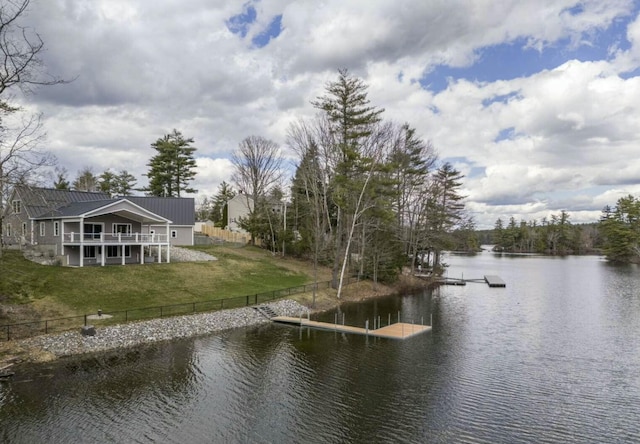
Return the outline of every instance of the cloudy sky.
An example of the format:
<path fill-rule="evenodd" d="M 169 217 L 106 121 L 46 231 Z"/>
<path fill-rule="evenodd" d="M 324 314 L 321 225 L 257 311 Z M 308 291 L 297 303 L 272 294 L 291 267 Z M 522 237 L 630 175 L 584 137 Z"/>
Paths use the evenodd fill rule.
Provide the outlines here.
<path fill-rule="evenodd" d="M 386 119 L 408 123 L 435 146 L 442 161 L 449 161 L 466 176 L 467 206 L 481 228 L 492 227 L 497 217 L 531 220 L 568 210 L 574 223 L 596 221 L 603 207 L 630 193 L 640 196 L 640 6 L 638 0 L 395 0 L 263 0 L 259 1 L 171 0 L 32 0 L 29 14 L 21 24 L 35 28 L 48 48 L 43 60 L 51 73 L 74 81 L 69 84 L 43 88 L 24 98 L 25 107 L 43 113 L 47 146 L 73 179 L 79 169 L 89 166 L 98 174 L 106 169 L 131 171 L 143 185 L 148 160 L 154 153 L 149 144 L 175 128 L 196 141 L 198 169 L 196 185 L 201 194 L 213 195 L 222 180 L 231 181 L 230 156 L 244 137 L 257 134 L 284 145 L 287 128 L 293 120 L 316 113 L 309 102 L 323 93 L 326 83 L 337 78 L 337 69 L 345 67 L 368 83 L 371 103 L 385 109 Z"/>

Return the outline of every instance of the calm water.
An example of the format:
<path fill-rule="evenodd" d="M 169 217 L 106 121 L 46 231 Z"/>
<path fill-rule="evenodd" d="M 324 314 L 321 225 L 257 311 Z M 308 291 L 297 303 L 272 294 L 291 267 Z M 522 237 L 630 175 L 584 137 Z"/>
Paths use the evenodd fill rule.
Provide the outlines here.
<path fill-rule="evenodd" d="M 89 359 L 77 359 L 21 371 L 11 383 L 0 383 L 0 442 L 47 442 L 280 443 L 563 442 L 587 443 L 640 442 L 640 270 L 635 266 L 614 267 L 595 257 L 549 258 L 530 256 L 509 257 L 485 253 L 474 257 L 447 256 L 450 277 L 476 278 L 495 273 L 507 281 L 506 289 L 491 289 L 483 284 L 441 288 L 435 292 L 377 300 L 343 308 L 347 324 L 364 325 L 364 320 L 380 316 L 385 324 L 389 313 L 406 321 L 434 318 L 434 331 L 402 342 L 273 325 L 237 331 Z M 332 312 L 323 319 L 333 321 Z"/>

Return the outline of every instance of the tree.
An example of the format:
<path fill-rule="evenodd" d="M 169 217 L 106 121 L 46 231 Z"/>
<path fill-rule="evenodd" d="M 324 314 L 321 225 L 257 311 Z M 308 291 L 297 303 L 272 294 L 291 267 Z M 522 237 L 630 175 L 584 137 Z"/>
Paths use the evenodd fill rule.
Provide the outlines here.
<path fill-rule="evenodd" d="M 266 197 L 271 188 L 279 182 L 282 176 L 282 166 L 283 158 L 280 151 L 280 147 L 274 142 L 259 136 L 249 136 L 239 143 L 238 148 L 231 158 L 234 168 L 232 179 L 239 191 L 253 200 L 254 206 L 246 221 L 241 221 L 241 225 L 251 234 L 251 243 L 255 244 L 256 236 L 265 232 L 264 221 L 260 216 L 265 216 L 266 206 Z"/>
<path fill-rule="evenodd" d="M 79 171 L 77 176 L 72 185 L 73 190 L 80 191 L 90 192 L 94 192 L 98 191 L 99 187 L 99 182 L 97 177 L 93 174 L 93 170 L 89 167 L 86 167 Z"/>
<path fill-rule="evenodd" d="M 31 92 L 34 87 L 41 85 L 51 85 L 64 82 L 48 74 L 44 69 L 40 57 L 44 50 L 44 43 L 36 32 L 20 25 L 20 21 L 26 13 L 30 0 L 6 1 L 0 4 L 0 234 L 4 232 L 2 213 L 7 192 L 10 186 L 25 180 L 41 166 L 54 164 L 54 160 L 51 156 L 38 150 L 38 145 L 42 138 L 40 116 L 36 115 L 16 117 L 22 109 L 10 104 L 8 93 L 16 87 L 26 93 Z M 0 257 L 3 250 L 0 244 Z"/>
<path fill-rule="evenodd" d="M 63 166 L 62 168 L 56 168 L 55 171 L 56 177 L 53 184 L 54 188 L 60 190 L 70 190 L 70 183 L 67 178 L 68 172 Z"/>
<path fill-rule="evenodd" d="M 603 211 L 600 221 L 599 226 L 604 238 L 603 248 L 608 260 L 616 262 L 640 262 L 640 200 L 631 195 L 619 199 L 613 209 L 606 207 Z"/>
<path fill-rule="evenodd" d="M 331 180 L 332 198 L 337 210 L 335 232 L 333 238 L 335 251 L 332 272 L 332 286 L 338 289 L 338 297 L 340 296 L 346 263 L 357 219 L 361 214 L 363 201 L 367 187 L 373 176 L 374 169 L 381 159 L 375 156 L 380 155 L 377 136 L 371 137 L 376 126 L 381 120 L 381 115 L 385 110 L 370 106 L 367 96 L 368 86 L 360 79 L 349 74 L 345 68 L 338 71 L 338 79 L 328 84 L 325 89 L 326 93 L 311 103 L 325 114 L 329 133 L 325 138 L 332 142 L 330 146 L 335 168 Z"/>
<path fill-rule="evenodd" d="M 461 179 L 464 177 L 461 173 L 454 169 L 452 165 L 447 162 L 438 169 L 435 175 L 431 192 L 431 213 L 430 220 L 433 230 L 432 247 L 434 255 L 433 264 L 434 268 L 440 266 L 440 259 L 441 251 L 450 247 L 450 239 L 448 235 L 452 230 L 458 226 L 464 215 L 464 205 L 462 202 L 465 196 L 459 194 L 459 189 L 462 185 Z"/>
<path fill-rule="evenodd" d="M 223 181 L 219 186 L 216 194 L 214 197 L 210 214 L 208 217 L 213 221 L 215 226 L 220 227 L 225 227 L 227 223 L 227 202 L 235 196 L 236 194 L 232 186 L 225 181 Z"/>
<path fill-rule="evenodd" d="M 133 175 L 126 170 L 121 170 L 115 179 L 116 185 L 116 189 L 117 195 L 123 196 L 127 196 L 131 195 L 137 181 Z"/>
<path fill-rule="evenodd" d="M 145 190 L 149 195 L 167 197 L 180 197 L 182 192 L 193 193 L 198 191 L 189 187 L 189 183 L 196 177 L 194 153 L 197 149 L 192 146 L 193 138 L 184 138 L 180 132 L 174 129 L 172 133 L 166 135 L 159 139 L 150 146 L 158 152 L 147 164 L 150 168 L 148 173 L 149 185 Z"/>
<path fill-rule="evenodd" d="M 99 180 L 99 187 L 100 191 L 107 193 L 111 196 L 117 195 L 116 188 L 116 175 L 110 171 L 106 170 L 100 175 Z"/>

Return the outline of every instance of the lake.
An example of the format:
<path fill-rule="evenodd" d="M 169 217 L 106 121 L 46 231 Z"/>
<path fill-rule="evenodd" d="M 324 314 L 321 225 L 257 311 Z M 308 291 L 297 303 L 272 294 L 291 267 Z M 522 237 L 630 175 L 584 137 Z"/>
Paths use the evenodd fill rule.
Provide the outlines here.
<path fill-rule="evenodd" d="M 11 443 L 69 442 L 256 443 L 464 443 L 593 443 L 640 442 L 640 269 L 636 266 L 613 266 L 597 256 L 554 258 L 531 255 L 502 255 L 485 252 L 474 256 L 446 255 L 448 277 L 472 279 L 494 274 L 506 281 L 506 288 L 489 288 L 486 284 L 472 283 L 343 306 L 338 317 L 350 325 L 362 326 L 380 317 L 384 326 L 389 318 L 416 323 L 433 321 L 433 331 L 401 341 L 274 325 L 245 329 L 87 358 L 67 360 L 20 370 L 11 382 L 0 382 L 0 441 Z M 327 313 L 314 319 L 334 322 L 335 313 Z"/>

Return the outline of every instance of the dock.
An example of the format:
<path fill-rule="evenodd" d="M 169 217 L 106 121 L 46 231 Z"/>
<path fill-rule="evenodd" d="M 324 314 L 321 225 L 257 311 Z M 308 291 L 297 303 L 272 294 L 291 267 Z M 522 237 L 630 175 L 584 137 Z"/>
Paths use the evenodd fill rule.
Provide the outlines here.
<path fill-rule="evenodd" d="M 277 316 L 270 319 L 274 322 L 325 330 L 384 338 L 393 339 L 404 339 L 429 331 L 431 331 L 432 327 L 423 325 L 399 322 L 375 329 L 369 329 L 332 323 L 313 321 L 305 318 L 282 316 Z"/>
<path fill-rule="evenodd" d="M 490 287 L 506 287 L 506 284 L 499 276 L 495 275 L 485 275 L 484 277 L 485 281 L 489 286 Z"/>
<path fill-rule="evenodd" d="M 506 283 L 497 275 L 485 275 L 483 278 L 471 279 L 444 277 L 435 278 L 435 282 L 445 285 L 461 286 L 465 286 L 468 282 L 477 283 L 486 283 L 490 287 L 495 288 L 502 287 L 502 288 L 506 287 Z M 414 275 L 419 278 L 425 278 L 426 276 L 418 274 Z"/>

